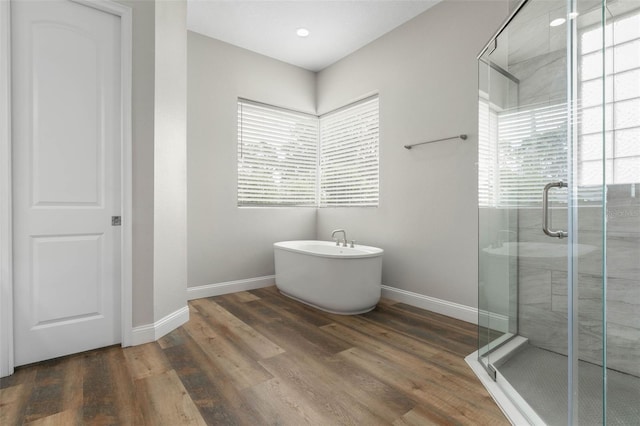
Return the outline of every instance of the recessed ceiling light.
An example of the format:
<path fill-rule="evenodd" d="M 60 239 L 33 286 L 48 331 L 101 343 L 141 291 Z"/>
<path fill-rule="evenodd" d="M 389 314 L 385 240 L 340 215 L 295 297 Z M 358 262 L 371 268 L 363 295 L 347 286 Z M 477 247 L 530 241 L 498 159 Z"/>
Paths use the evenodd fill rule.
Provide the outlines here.
<path fill-rule="evenodd" d="M 299 28 L 296 30 L 296 34 L 300 37 L 305 37 L 309 36 L 310 33 L 308 29 L 304 28 Z"/>
<path fill-rule="evenodd" d="M 565 23 L 566 21 L 566 19 L 562 18 L 559 18 L 552 20 L 549 25 L 552 27 L 556 27 L 561 25 Z"/>

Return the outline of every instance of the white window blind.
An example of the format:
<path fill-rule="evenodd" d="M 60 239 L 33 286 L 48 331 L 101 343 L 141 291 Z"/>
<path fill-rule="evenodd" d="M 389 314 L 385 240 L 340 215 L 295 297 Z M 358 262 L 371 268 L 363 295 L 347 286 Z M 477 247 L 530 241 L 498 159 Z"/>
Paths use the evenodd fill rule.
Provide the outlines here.
<path fill-rule="evenodd" d="M 497 146 L 497 113 L 490 106 L 489 101 L 480 98 L 478 110 L 479 114 L 478 118 L 479 126 L 478 159 L 480 167 L 478 169 L 478 202 L 481 207 L 492 206 L 498 206 L 498 189 L 499 181 L 498 177 Z"/>
<path fill-rule="evenodd" d="M 379 197 L 379 106 L 378 97 L 376 96 L 320 117 L 320 207 L 357 206 L 377 206 Z"/>
<path fill-rule="evenodd" d="M 547 106 L 541 106 L 521 111 L 498 113 L 498 149 L 499 179 L 498 198 L 500 206 L 540 206 L 542 202 L 542 190 L 547 183 L 557 181 L 567 181 L 567 112 L 565 103 Z M 557 202 L 566 201 L 566 195 L 559 191 L 550 192 L 550 199 Z"/>
<path fill-rule="evenodd" d="M 567 179 L 567 162 L 566 129 L 567 116 L 566 105 L 539 106 L 523 110 L 496 111 L 485 100 L 480 100 L 479 105 L 479 205 L 483 207 L 521 207 L 542 205 L 542 190 L 547 183 Z M 558 190 L 550 194 L 552 201 L 563 202 L 562 196 Z"/>
<path fill-rule="evenodd" d="M 240 99 L 238 103 L 238 206 L 316 206 L 317 157 L 318 147 L 318 120 L 316 116 L 299 113 L 260 104 Z"/>

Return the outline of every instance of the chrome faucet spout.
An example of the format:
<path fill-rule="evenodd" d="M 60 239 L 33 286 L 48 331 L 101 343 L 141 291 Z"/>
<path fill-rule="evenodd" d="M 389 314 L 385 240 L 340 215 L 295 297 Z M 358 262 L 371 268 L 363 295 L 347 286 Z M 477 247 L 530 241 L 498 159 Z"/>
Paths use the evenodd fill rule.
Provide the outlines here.
<path fill-rule="evenodd" d="M 340 244 L 340 240 L 335 238 L 335 234 L 340 233 L 344 234 L 343 235 L 343 240 L 342 238 L 343 243 L 343 247 L 347 247 L 347 240 L 346 231 L 343 229 L 338 229 L 333 231 L 331 236 L 333 240 L 337 241 L 336 242 L 336 245 L 339 246 Z"/>

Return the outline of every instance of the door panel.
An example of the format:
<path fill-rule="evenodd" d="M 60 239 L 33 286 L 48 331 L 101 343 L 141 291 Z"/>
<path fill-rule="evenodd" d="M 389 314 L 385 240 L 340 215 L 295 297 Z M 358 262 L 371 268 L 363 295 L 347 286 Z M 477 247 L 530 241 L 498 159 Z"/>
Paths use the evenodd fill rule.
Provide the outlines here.
<path fill-rule="evenodd" d="M 33 201 L 35 205 L 60 205 L 69 204 L 100 205 L 103 201 L 101 197 L 104 136 L 100 134 L 100 121 L 105 100 L 100 92 L 101 81 L 99 55 L 100 46 L 95 34 L 88 34 L 76 26 L 45 23 L 33 23 L 31 32 L 33 101 L 34 116 L 32 145 L 33 159 Z M 84 125 L 67 125 L 78 122 Z M 62 99 L 65 107 L 60 108 Z"/>
<path fill-rule="evenodd" d="M 120 73 L 120 17 L 72 2 L 60 0 L 43 2 L 12 2 L 13 175 L 15 360 L 17 366 L 120 342 L 120 227 L 111 227 L 111 216 L 120 214 L 120 146 L 121 140 Z"/>
<path fill-rule="evenodd" d="M 100 310 L 100 291 L 103 284 L 100 261 L 103 250 L 103 242 L 102 235 L 88 235 L 86 236 L 62 236 L 32 237 L 32 254 L 31 261 L 33 290 L 31 296 L 34 316 L 32 323 L 37 327 L 45 325 L 99 315 Z M 59 298 L 58 293 L 74 296 L 70 297 Z M 57 303 L 49 303 L 52 299 Z"/>

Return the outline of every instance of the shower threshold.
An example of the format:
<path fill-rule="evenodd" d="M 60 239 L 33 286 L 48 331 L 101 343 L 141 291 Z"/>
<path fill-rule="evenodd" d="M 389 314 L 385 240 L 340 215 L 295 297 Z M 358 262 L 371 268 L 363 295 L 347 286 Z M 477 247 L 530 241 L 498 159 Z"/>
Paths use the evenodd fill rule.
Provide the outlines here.
<path fill-rule="evenodd" d="M 469 365 L 472 357 L 481 370 L 472 367 L 501 409 L 513 424 L 522 424 L 526 422 L 530 424 L 566 425 L 568 400 L 567 370 L 568 364 L 566 356 L 536 347 L 528 343 L 527 339 L 518 336 L 490 356 L 497 371 L 496 382 L 493 382 L 477 360 L 477 353 L 466 358 Z M 640 407 L 637 403 L 637 397 L 640 393 L 640 378 L 609 369 L 607 373 L 607 425 L 623 425 L 636 424 L 640 418 Z M 602 424 L 603 385 L 601 367 L 584 361 L 579 361 L 578 370 L 579 374 L 578 402 L 579 424 Z M 491 390 L 487 385 L 483 377 L 493 385 Z M 505 399 L 510 403 L 503 406 L 500 401 Z"/>
<path fill-rule="evenodd" d="M 478 358 L 479 351 L 475 351 L 464 359 L 472 369 L 478 378 L 510 422 L 515 425 L 526 425 L 524 424 L 536 425 L 545 424 L 537 414 L 504 377 L 500 371 L 495 368 L 520 350 L 520 348 L 527 344 L 528 340 L 521 336 L 514 336 L 490 353 L 491 366 L 494 367 L 496 374 L 495 382 L 489 375 L 483 364 Z"/>

